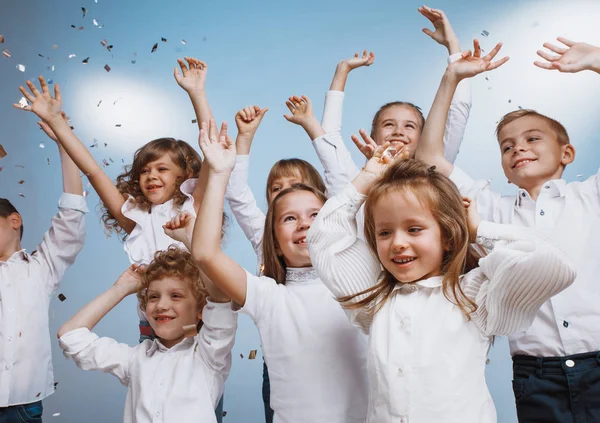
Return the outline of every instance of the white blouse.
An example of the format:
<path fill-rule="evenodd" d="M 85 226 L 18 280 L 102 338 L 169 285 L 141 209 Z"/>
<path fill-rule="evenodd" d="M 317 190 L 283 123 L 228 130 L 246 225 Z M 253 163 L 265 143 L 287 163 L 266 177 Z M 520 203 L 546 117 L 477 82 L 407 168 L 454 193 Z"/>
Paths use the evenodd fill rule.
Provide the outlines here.
<path fill-rule="evenodd" d="M 549 298 L 569 286 L 575 278 L 575 270 L 562 252 L 529 230 L 483 222 L 479 226 L 477 242 L 494 250 L 479 262 L 481 266 L 462 276 L 461 283 L 464 293 L 479 306 L 469 321 L 460 308 L 448 301 L 442 291 L 442 277 L 436 277 L 410 284 L 397 283 L 391 296 L 373 318 L 362 309 L 347 311 L 349 318 L 369 335 L 368 364 L 371 390 L 367 422 L 422 423 L 440 422 L 481 423 L 496 422 L 496 412 L 486 384 L 484 372 L 486 357 L 493 335 L 507 335 L 530 325 L 541 305 Z M 322 209 L 310 228 L 307 239 L 313 264 L 325 284 L 336 297 L 358 293 L 377 284 L 381 274 L 381 266 L 364 241 L 358 238 L 355 214 L 366 198 L 349 185 L 343 193 L 329 200 Z"/>
<path fill-rule="evenodd" d="M 364 423 L 367 411 L 366 337 L 350 324 L 339 304 L 319 279 L 313 268 L 287 269 L 286 284 L 277 284 L 273 279 L 263 276 L 258 278 L 247 271 L 247 287 L 246 302 L 241 311 L 253 319 L 259 331 L 265 360 L 269 370 L 271 389 L 270 404 L 275 413 L 274 423 Z"/>

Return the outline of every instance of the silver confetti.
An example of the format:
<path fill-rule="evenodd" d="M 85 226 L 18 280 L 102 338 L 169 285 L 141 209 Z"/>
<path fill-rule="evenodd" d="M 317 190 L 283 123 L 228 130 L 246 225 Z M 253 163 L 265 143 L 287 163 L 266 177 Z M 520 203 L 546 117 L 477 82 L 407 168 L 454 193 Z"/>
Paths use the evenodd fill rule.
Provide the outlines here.
<path fill-rule="evenodd" d="M 28 100 L 24 97 L 22 97 L 19 101 L 18 105 L 19 104 L 21 108 L 22 109 L 23 109 L 29 105 L 29 104 Z"/>
<path fill-rule="evenodd" d="M 19 64 L 16 67 L 16 69 L 22 72 L 25 72 L 26 68 L 25 65 Z"/>
<path fill-rule="evenodd" d="M 45 145 L 42 141 L 39 145 L 40 148 L 44 149 L 45 147 Z"/>
<path fill-rule="evenodd" d="M 77 56 L 75 55 L 77 54 L 69 54 L 68 58 L 71 59 Z"/>

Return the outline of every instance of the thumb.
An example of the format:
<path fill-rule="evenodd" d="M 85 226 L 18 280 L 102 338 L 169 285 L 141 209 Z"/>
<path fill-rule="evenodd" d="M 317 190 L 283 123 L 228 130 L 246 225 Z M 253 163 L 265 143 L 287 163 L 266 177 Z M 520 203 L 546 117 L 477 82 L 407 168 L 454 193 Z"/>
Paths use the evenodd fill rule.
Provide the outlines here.
<path fill-rule="evenodd" d="M 433 32 L 427 28 L 423 28 L 422 31 L 423 32 L 427 35 L 433 38 Z"/>
<path fill-rule="evenodd" d="M 174 78 L 175 78 L 177 82 L 179 82 L 181 78 L 181 75 L 177 67 L 175 67 L 174 70 Z"/>
<path fill-rule="evenodd" d="M 552 62 L 552 67 L 560 71 L 560 72 L 571 73 L 575 72 L 579 69 L 573 64 L 568 64 L 557 62 Z"/>
<path fill-rule="evenodd" d="M 290 115 L 284 114 L 283 117 L 288 121 L 293 123 L 293 117 Z"/>

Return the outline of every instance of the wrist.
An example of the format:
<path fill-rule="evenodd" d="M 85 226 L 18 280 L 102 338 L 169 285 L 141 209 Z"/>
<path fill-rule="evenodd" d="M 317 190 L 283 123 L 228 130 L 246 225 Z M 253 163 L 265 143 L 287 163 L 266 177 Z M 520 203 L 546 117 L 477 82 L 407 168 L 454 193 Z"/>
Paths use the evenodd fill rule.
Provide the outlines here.
<path fill-rule="evenodd" d="M 137 293 L 137 286 L 131 286 L 116 284 L 115 284 L 108 290 L 112 292 L 119 301 L 132 294 Z"/>
<path fill-rule="evenodd" d="M 600 48 L 599 48 L 596 55 L 595 54 L 595 59 L 592 64 L 591 70 L 595 71 L 595 72 L 600 74 Z"/>
<path fill-rule="evenodd" d="M 443 84 L 454 85 L 456 86 L 464 77 L 457 75 L 455 71 L 452 62 L 447 68 L 442 78 L 442 82 Z"/>
<path fill-rule="evenodd" d="M 376 181 L 379 175 L 375 174 L 374 172 L 370 171 L 364 168 L 362 170 L 354 180 L 353 182 L 352 182 L 357 192 L 366 196 L 368 192 L 373 183 Z"/>
<path fill-rule="evenodd" d="M 446 43 L 446 47 L 450 56 L 461 52 L 460 45 L 457 38 L 453 40 L 451 40 Z"/>
<path fill-rule="evenodd" d="M 338 63 L 336 67 L 336 74 L 339 74 L 346 75 L 351 71 L 350 67 L 346 61 L 344 60 Z"/>

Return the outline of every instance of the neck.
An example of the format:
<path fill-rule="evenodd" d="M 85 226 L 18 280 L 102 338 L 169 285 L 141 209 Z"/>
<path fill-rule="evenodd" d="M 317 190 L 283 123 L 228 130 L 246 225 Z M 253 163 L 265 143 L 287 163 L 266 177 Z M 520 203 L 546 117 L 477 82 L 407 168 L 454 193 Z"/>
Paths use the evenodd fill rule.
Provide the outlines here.
<path fill-rule="evenodd" d="M 528 192 L 533 201 L 537 201 L 542 188 L 547 181 L 554 180 L 562 178 L 563 168 L 559 168 L 554 174 L 549 176 L 543 180 L 541 180 L 531 186 L 527 187 L 521 187 Z"/>
<path fill-rule="evenodd" d="M 5 246 L 5 248 L 1 251 L 0 252 L 0 261 L 4 262 L 8 260 L 14 253 L 22 249 L 20 241 L 16 240 L 15 242 Z"/>

